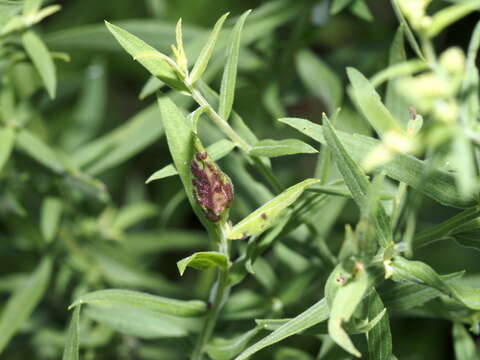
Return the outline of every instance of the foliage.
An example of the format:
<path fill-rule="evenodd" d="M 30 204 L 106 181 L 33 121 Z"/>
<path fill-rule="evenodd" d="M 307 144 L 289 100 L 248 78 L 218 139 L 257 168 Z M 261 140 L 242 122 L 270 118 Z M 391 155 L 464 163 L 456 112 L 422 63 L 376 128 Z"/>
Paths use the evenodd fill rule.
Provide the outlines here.
<path fill-rule="evenodd" d="M 480 309 L 480 213 L 479 202 L 480 92 L 477 54 L 480 47 L 480 29 L 478 0 L 393 0 L 389 3 L 358 0 L 182 1 L 170 2 L 161 0 L 98 2 L 91 0 L 64 2 L 33 0 L 0 0 L 0 210 L 2 246 L 0 328 L 0 353 L 4 359 L 190 359 L 194 360 L 293 359 L 479 359 Z"/>

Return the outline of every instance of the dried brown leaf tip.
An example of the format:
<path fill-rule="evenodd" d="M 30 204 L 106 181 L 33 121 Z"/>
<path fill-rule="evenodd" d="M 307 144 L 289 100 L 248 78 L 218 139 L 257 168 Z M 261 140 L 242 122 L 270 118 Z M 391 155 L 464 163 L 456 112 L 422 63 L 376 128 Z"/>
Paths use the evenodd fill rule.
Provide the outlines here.
<path fill-rule="evenodd" d="M 193 185 L 193 193 L 197 201 L 200 205 L 206 216 L 210 221 L 215 222 L 219 221 L 221 217 L 229 207 L 233 198 L 233 186 L 228 176 L 224 174 L 208 155 L 207 152 L 198 152 L 192 161 L 191 166 L 191 170 L 193 177 L 192 183 Z"/>

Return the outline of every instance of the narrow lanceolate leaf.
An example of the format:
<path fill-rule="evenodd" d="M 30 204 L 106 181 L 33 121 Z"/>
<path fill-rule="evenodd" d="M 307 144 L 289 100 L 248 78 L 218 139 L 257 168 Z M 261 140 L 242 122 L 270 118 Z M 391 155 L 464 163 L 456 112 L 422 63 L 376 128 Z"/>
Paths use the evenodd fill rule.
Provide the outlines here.
<path fill-rule="evenodd" d="M 390 360 L 392 355 L 392 337 L 390 329 L 389 319 L 386 313 L 380 320 L 368 333 L 368 342 L 369 360 Z M 374 289 L 368 298 L 368 316 L 369 320 L 374 318 L 385 310 L 385 308 L 380 297 Z"/>
<path fill-rule="evenodd" d="M 207 42 L 201 51 L 190 74 L 189 80 L 192 85 L 201 78 L 207 67 L 209 61 L 213 53 L 214 48 L 219 34 L 222 27 L 229 14 L 230 13 L 226 13 L 217 21 L 213 29 Z"/>
<path fill-rule="evenodd" d="M 0 129 L 0 173 L 8 160 L 10 156 L 15 140 L 15 130 L 9 127 L 5 127 Z"/>
<path fill-rule="evenodd" d="M 447 27 L 458 20 L 472 12 L 476 10 L 480 10 L 480 3 L 476 0 L 467 0 L 458 4 L 452 5 L 441 10 L 435 13 L 432 17 L 432 21 L 427 29 L 427 33 L 429 37 L 433 37 L 439 34 Z"/>
<path fill-rule="evenodd" d="M 46 289 L 50 278 L 52 263 L 50 258 L 46 257 L 32 274 L 11 296 L 2 310 L 0 321 L 0 353 L 2 353 L 8 343 L 16 332 L 33 311 L 42 298 Z"/>
<path fill-rule="evenodd" d="M 350 156 L 345 149 L 326 116 L 323 117 L 324 124 L 325 138 L 331 150 L 333 156 L 341 174 L 355 201 L 361 210 L 366 209 L 367 201 L 367 196 L 369 191 L 370 185 L 365 175 L 358 165 Z M 380 245 L 386 247 L 391 241 L 391 234 L 390 223 L 386 213 L 382 205 L 378 204 L 373 221 Z"/>
<path fill-rule="evenodd" d="M 41 7 L 43 0 L 25 0 L 23 6 L 23 15 L 31 15 L 37 13 L 38 11 Z"/>
<path fill-rule="evenodd" d="M 210 157 L 215 161 L 220 160 L 231 152 L 235 147 L 234 143 L 226 139 L 222 139 L 218 141 L 207 147 L 207 151 Z M 154 173 L 147 179 L 146 183 L 172 176 L 179 175 L 175 168 L 173 164 L 169 164 Z"/>
<path fill-rule="evenodd" d="M 199 323 L 200 319 L 192 318 L 183 318 L 139 308 L 135 308 L 122 306 L 96 307 L 87 306 L 82 312 L 89 318 L 106 325 L 123 334 L 146 339 L 171 338 L 185 337 L 191 331 L 198 331 Z"/>
<path fill-rule="evenodd" d="M 209 356 L 214 360 L 231 360 L 235 356 L 239 354 L 247 345 L 249 341 L 257 335 L 262 328 L 262 326 L 258 326 L 253 329 L 243 334 L 232 339 L 214 338 L 211 343 L 206 346 L 206 351 Z"/>
<path fill-rule="evenodd" d="M 170 152 L 173 159 L 174 165 L 179 175 L 190 203 L 197 216 L 209 231 L 213 231 L 213 224 L 205 218 L 201 209 L 195 200 L 193 196 L 191 164 L 194 155 L 193 142 L 193 134 L 190 126 L 183 114 L 173 102 L 166 96 L 158 97 L 158 102 Z"/>
<path fill-rule="evenodd" d="M 381 292 L 381 296 L 385 305 L 389 310 L 398 311 L 404 311 L 421 305 L 443 294 L 436 289 L 435 289 L 424 284 L 406 282 L 402 283 L 395 283 L 386 290 Z M 459 272 L 441 276 L 442 280 L 450 283 L 458 280 L 463 276 L 464 272 Z"/>
<path fill-rule="evenodd" d="M 414 34 L 405 18 L 402 13 L 398 4 L 398 0 L 391 0 L 391 3 L 397 17 L 400 23 L 403 27 L 405 31 L 406 36 L 409 42 L 411 47 L 419 58 L 423 59 L 425 58 L 416 39 Z"/>
<path fill-rule="evenodd" d="M 52 197 L 48 197 L 43 201 L 42 205 L 40 222 L 40 226 L 42 234 L 44 238 L 47 242 L 51 242 L 54 238 L 57 232 L 60 221 L 62 210 L 62 203 L 60 199 Z"/>
<path fill-rule="evenodd" d="M 476 345 L 472 337 L 465 328 L 463 324 L 459 323 L 454 323 L 452 330 L 453 341 L 454 343 L 455 356 L 456 360 L 479 360 L 480 358 Z"/>
<path fill-rule="evenodd" d="M 329 313 L 328 305 L 325 299 L 323 299 L 318 302 L 265 337 L 242 352 L 235 360 L 245 360 L 257 352 L 286 338 L 299 333 L 319 323 L 328 319 Z"/>
<path fill-rule="evenodd" d="M 404 182 L 418 191 L 426 195 L 447 206 L 462 208 L 466 208 L 474 206 L 476 202 L 473 198 L 465 199 L 460 196 L 456 187 L 455 180 L 452 174 L 436 169 L 428 170 L 430 175 L 426 178 L 427 165 L 422 161 L 412 156 L 401 154 L 397 154 L 391 161 L 379 167 L 379 170 L 384 170 L 387 176 L 399 181 Z M 361 161 L 376 147 L 381 143 L 378 140 L 357 134 L 350 134 L 339 131 L 335 131 L 350 156 L 356 161 Z M 321 143 L 326 144 L 324 136 L 324 127 L 306 120 L 297 118 L 285 118 L 279 120 L 289 125 L 308 136 Z"/>
<path fill-rule="evenodd" d="M 108 29 L 124 49 L 136 60 L 141 64 L 154 76 L 158 78 L 173 88 L 182 90 L 185 88 L 174 63 L 171 59 L 129 32 L 115 25 L 105 22 Z"/>
<path fill-rule="evenodd" d="M 348 76 L 353 88 L 353 91 L 357 105 L 371 125 L 380 136 L 385 135 L 388 131 L 403 132 L 402 128 L 398 121 L 394 118 L 388 110 L 383 104 L 378 94 L 372 84 L 357 70 L 353 68 L 348 68 L 347 71 Z"/>
<path fill-rule="evenodd" d="M 80 314 L 80 305 L 74 309 L 74 310 L 70 324 L 68 329 L 66 341 L 63 354 L 62 360 L 79 360 L 79 334 L 80 330 L 79 326 Z"/>
<path fill-rule="evenodd" d="M 363 269 L 359 269 L 354 278 L 338 289 L 335 295 L 330 312 L 330 316 L 328 326 L 329 335 L 338 345 L 351 354 L 357 357 L 361 357 L 361 353 L 356 349 L 345 330 L 342 328 L 342 322 L 348 322 L 362 299 L 368 287 L 368 277 L 367 272 Z"/>
<path fill-rule="evenodd" d="M 110 289 L 106 290 L 100 290 L 83 295 L 74 302 L 70 307 L 76 307 L 83 304 L 87 304 L 93 307 L 126 307 L 134 309 L 136 308 L 166 314 L 184 317 L 193 317 L 205 315 L 206 310 L 206 306 L 204 302 L 196 300 L 186 301 L 167 298 L 136 291 L 116 289 Z"/>
<path fill-rule="evenodd" d="M 229 265 L 229 262 L 226 256 L 221 253 L 211 251 L 213 252 L 198 252 L 177 262 L 177 266 L 181 276 L 189 266 L 198 270 L 204 270 L 209 268 L 216 267 L 222 271 L 226 271 Z"/>
<path fill-rule="evenodd" d="M 318 153 L 318 150 L 300 140 L 295 139 L 275 140 L 267 139 L 259 142 L 254 145 L 250 152 L 251 155 L 255 156 L 276 157 L 288 155 L 301 154 L 305 154 Z"/>
<path fill-rule="evenodd" d="M 476 229 L 472 228 L 473 222 L 480 217 L 480 208 L 476 206 L 469 209 L 467 209 L 443 222 L 422 231 L 415 235 L 413 242 L 414 247 L 420 247 L 435 241 L 441 240 L 455 233 L 461 233 Z"/>
<path fill-rule="evenodd" d="M 53 171 L 57 173 L 61 173 L 66 171 L 64 165 L 60 162 L 59 158 L 54 150 L 48 146 L 45 142 L 32 133 L 27 130 L 22 130 L 16 137 L 16 146 L 37 162 Z"/>
<path fill-rule="evenodd" d="M 230 115 L 232 109 L 236 84 L 237 70 L 239 52 L 241 35 L 245 21 L 251 10 L 248 10 L 240 17 L 233 29 L 227 53 L 227 58 L 221 83 L 219 107 L 219 114 L 223 119 L 227 121 Z"/>
<path fill-rule="evenodd" d="M 55 97 L 57 83 L 55 66 L 49 51 L 41 38 L 32 31 L 27 31 L 22 37 L 22 42 L 28 55 L 33 63 L 41 78 L 51 98 Z"/>
<path fill-rule="evenodd" d="M 235 225 L 227 235 L 229 239 L 241 239 L 246 237 L 259 235 L 269 228 L 286 208 L 296 201 L 305 190 L 321 181 L 317 179 L 307 179 L 287 189 L 283 192 L 259 208 Z"/>
<path fill-rule="evenodd" d="M 479 71 L 476 65 L 476 61 L 480 46 L 480 20 L 476 25 L 470 40 L 466 62 L 464 78 L 462 86 L 462 97 L 464 101 L 461 106 L 461 116 L 464 124 L 476 124 L 477 121 L 480 115 L 480 101 L 478 96 L 480 87 Z"/>
<path fill-rule="evenodd" d="M 448 283 L 431 268 L 431 267 L 424 263 L 419 261 L 410 261 L 398 256 L 392 261 L 393 275 L 393 279 L 400 282 L 405 281 L 420 284 L 424 284 L 438 290 L 445 295 L 454 298 L 465 306 L 476 311 L 480 309 L 480 289 L 476 289 L 463 285 L 452 283 Z"/>
<path fill-rule="evenodd" d="M 343 94 L 342 83 L 336 74 L 330 69 L 328 65 L 312 52 L 308 50 L 301 50 L 296 57 L 296 64 L 300 78 L 310 92 L 321 98 L 325 103 L 328 109 L 328 114 L 333 114 L 336 109 L 340 106 Z"/>

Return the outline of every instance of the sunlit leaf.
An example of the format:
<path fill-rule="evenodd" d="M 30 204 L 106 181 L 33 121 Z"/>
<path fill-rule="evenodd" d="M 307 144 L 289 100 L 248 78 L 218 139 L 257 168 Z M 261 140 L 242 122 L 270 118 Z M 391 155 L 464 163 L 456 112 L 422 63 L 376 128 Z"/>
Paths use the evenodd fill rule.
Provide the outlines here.
<path fill-rule="evenodd" d="M 32 31 L 27 31 L 22 37 L 22 41 L 26 51 L 38 72 L 51 98 L 55 97 L 57 82 L 55 66 L 48 49 L 41 38 Z"/>
<path fill-rule="evenodd" d="M 172 299 L 135 291 L 116 289 L 106 289 L 88 293 L 79 297 L 75 301 L 70 307 L 78 307 L 83 304 L 87 304 L 93 307 L 105 308 L 106 307 L 123 307 L 127 308 L 148 310 L 156 313 L 160 313 L 184 317 L 194 317 L 203 315 L 206 311 L 206 306 L 204 302 L 195 300 L 188 301 Z"/>
<path fill-rule="evenodd" d="M 191 267 L 199 270 L 203 270 L 214 267 L 218 268 L 225 272 L 229 265 L 228 258 L 227 260 L 226 256 L 218 252 L 212 252 L 198 252 L 177 262 L 177 266 L 181 276 L 183 275 L 187 267 Z"/>
<path fill-rule="evenodd" d="M 270 227 L 284 210 L 298 199 L 303 192 L 308 188 L 318 183 L 321 180 L 313 179 L 307 179 L 289 188 L 259 208 L 235 225 L 227 235 L 229 239 L 241 239 L 250 236 L 256 236 L 262 233 Z"/>
<path fill-rule="evenodd" d="M 226 62 L 222 79 L 220 93 L 219 109 L 218 111 L 220 116 L 227 121 L 232 110 L 236 83 L 238 59 L 241 37 L 244 24 L 247 17 L 250 14 L 251 10 L 247 10 L 238 20 L 232 31 L 232 37 L 227 52 L 227 62 Z"/>

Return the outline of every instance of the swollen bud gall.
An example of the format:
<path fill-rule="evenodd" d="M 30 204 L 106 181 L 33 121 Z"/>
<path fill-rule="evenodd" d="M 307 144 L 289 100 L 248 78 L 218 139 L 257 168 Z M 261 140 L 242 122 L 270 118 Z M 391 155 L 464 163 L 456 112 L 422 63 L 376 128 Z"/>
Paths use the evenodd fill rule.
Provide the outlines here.
<path fill-rule="evenodd" d="M 213 222 L 217 222 L 228 213 L 228 209 L 233 199 L 233 186 L 228 176 L 224 174 L 211 158 L 208 155 L 206 151 L 196 153 L 191 165 L 191 170 L 193 177 L 192 181 L 193 187 L 193 194 L 196 200 L 201 207 L 207 219 Z"/>

